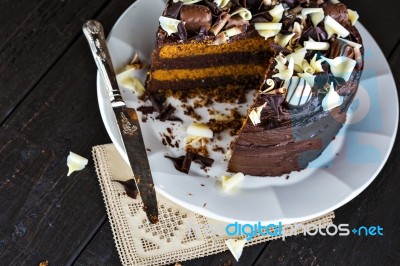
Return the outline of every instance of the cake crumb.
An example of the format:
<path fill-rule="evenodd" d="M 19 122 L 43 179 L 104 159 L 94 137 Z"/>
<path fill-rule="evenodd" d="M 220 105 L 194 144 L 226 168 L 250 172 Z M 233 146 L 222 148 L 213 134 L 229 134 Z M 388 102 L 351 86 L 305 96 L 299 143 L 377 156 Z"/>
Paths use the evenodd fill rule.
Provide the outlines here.
<path fill-rule="evenodd" d="M 287 181 L 290 177 L 290 175 L 286 175 L 286 179 Z"/>
<path fill-rule="evenodd" d="M 44 261 L 39 262 L 39 266 L 49 266 L 49 264 L 48 260 L 44 260 Z"/>

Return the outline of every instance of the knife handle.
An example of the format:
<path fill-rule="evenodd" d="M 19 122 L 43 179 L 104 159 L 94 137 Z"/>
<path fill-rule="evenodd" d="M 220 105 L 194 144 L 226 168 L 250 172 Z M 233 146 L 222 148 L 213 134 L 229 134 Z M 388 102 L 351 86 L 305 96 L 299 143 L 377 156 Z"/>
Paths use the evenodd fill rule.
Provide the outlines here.
<path fill-rule="evenodd" d="M 94 58 L 99 71 L 105 83 L 109 96 L 111 103 L 112 108 L 120 108 L 126 105 L 121 95 L 116 78 L 110 55 L 107 46 L 104 34 L 103 28 L 100 22 L 94 20 L 90 20 L 85 22 L 82 29 L 91 49 Z"/>

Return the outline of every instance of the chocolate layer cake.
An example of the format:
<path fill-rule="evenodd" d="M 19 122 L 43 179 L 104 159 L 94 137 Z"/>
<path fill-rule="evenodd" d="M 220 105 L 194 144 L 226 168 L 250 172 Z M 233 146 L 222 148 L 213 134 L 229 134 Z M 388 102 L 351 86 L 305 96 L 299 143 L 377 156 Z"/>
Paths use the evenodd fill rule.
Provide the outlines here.
<path fill-rule="evenodd" d="M 229 171 L 258 176 L 275 176 L 306 168 L 309 162 L 318 157 L 335 136 L 346 119 L 346 112 L 356 94 L 363 67 L 363 55 L 362 40 L 354 25 L 358 17 L 357 13 L 337 1 L 309 0 L 254 0 L 250 1 L 232 0 L 199 1 L 195 0 L 175 0 L 169 1 L 160 21 L 156 47 L 153 53 L 146 86 L 148 94 L 160 94 L 177 97 L 183 100 L 199 95 L 207 95 L 218 101 L 240 100 L 248 90 L 255 89 L 259 91 L 244 120 L 244 124 L 235 140 L 231 144 L 232 155 L 228 167 Z"/>

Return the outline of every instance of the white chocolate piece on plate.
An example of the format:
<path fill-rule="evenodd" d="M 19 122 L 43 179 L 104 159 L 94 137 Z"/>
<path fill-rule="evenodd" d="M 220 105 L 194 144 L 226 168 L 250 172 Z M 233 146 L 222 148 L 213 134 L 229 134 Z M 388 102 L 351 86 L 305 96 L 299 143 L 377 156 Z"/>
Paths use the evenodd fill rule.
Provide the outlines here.
<path fill-rule="evenodd" d="M 225 242 L 228 248 L 237 261 L 239 261 L 240 256 L 241 257 L 246 241 L 246 239 L 229 239 L 225 241 Z"/>
<path fill-rule="evenodd" d="M 67 176 L 68 176 L 75 171 L 79 171 L 85 168 L 85 167 L 88 163 L 88 159 L 85 158 L 75 153 L 71 152 L 67 158 L 67 165 L 69 169 Z"/>
<path fill-rule="evenodd" d="M 244 179 L 244 174 L 240 172 L 239 172 L 230 177 L 228 176 L 222 176 L 222 190 L 226 192 L 239 185 Z"/>
<path fill-rule="evenodd" d="M 208 138 L 213 138 L 213 132 L 207 125 L 200 123 L 192 123 L 187 129 L 187 134 L 191 136 L 194 136 Z"/>
<path fill-rule="evenodd" d="M 134 69 L 129 69 L 122 72 L 116 76 L 117 81 L 118 85 L 128 89 L 133 92 L 135 92 L 138 96 L 142 96 L 144 94 L 145 90 L 144 86 L 138 78 L 132 76 L 132 73 L 136 70 Z"/>

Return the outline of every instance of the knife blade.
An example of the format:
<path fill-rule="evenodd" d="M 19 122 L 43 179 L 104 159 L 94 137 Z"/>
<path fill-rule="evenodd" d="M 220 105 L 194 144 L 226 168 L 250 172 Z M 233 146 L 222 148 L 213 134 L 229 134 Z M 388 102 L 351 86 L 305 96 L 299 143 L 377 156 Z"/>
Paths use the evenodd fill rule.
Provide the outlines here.
<path fill-rule="evenodd" d="M 127 107 L 125 102 L 122 97 L 118 86 L 114 70 L 105 39 L 103 27 L 99 21 L 89 20 L 83 24 L 83 31 L 91 49 L 94 58 L 100 74 L 106 86 L 111 105 L 115 115 L 116 120 L 130 164 L 134 177 L 135 182 L 143 202 L 143 208 L 150 222 L 154 224 L 158 222 L 158 209 L 155 189 L 146 151 L 141 131 L 139 120 L 135 109 Z"/>

